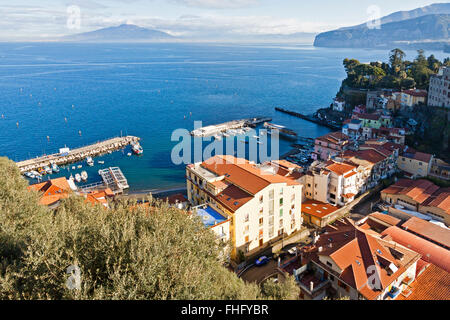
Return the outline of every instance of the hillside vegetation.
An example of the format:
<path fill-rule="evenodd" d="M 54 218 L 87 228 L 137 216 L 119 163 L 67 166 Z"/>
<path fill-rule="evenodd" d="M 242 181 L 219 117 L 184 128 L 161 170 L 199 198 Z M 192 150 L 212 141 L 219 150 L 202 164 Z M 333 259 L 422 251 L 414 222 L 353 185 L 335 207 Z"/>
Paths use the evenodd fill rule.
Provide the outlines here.
<path fill-rule="evenodd" d="M 83 198 L 74 196 L 64 201 L 55 212 L 37 204 L 38 194 L 26 191 L 27 182 L 21 176 L 15 164 L 5 158 L 0 158 L 0 299 L 226 299 L 289 299 L 297 297 L 299 288 L 292 279 L 263 291 L 254 284 L 247 284 L 223 267 L 222 245 L 217 244 L 214 234 L 205 228 L 199 220 L 191 219 L 187 213 L 168 207 L 166 203 L 154 202 L 154 209 L 150 210 L 122 202 L 115 204 L 111 210 L 85 203 Z M 81 272 L 79 289 L 69 289 L 67 282 L 72 275 L 67 273 L 69 266 L 77 266 Z"/>

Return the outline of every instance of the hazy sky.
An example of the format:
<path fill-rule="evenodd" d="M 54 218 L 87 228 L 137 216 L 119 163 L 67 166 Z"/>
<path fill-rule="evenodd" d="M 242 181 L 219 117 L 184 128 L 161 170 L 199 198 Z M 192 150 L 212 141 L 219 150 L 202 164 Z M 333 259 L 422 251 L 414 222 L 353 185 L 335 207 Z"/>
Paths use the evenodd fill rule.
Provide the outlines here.
<path fill-rule="evenodd" d="M 409 10 L 442 1 L 410 0 L 38 0 L 0 0 L 0 40 L 21 39 L 31 40 L 89 31 L 104 27 L 118 25 L 122 23 L 130 23 L 162 30 L 172 34 L 188 36 L 217 33 L 238 34 L 288 34 L 298 32 L 320 32 L 344 26 L 354 25 L 370 20 L 373 15 L 367 10 L 372 6 L 377 6 L 382 16 L 401 10 Z M 80 19 L 76 19 L 78 7 L 80 11 Z"/>

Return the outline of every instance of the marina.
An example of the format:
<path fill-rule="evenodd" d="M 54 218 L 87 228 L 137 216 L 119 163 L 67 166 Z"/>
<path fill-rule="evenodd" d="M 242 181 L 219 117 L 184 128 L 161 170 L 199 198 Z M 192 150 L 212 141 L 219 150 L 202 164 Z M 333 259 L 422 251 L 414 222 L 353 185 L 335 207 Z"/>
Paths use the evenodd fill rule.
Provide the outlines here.
<path fill-rule="evenodd" d="M 71 150 L 68 148 L 63 148 L 59 150 L 61 152 L 53 154 L 41 156 L 36 158 L 18 162 L 16 163 L 22 173 L 38 170 L 40 174 L 43 174 L 52 172 L 51 165 L 65 165 L 85 160 L 89 157 L 92 161 L 92 157 L 98 156 L 125 148 L 128 145 L 139 142 L 140 138 L 133 136 L 126 136 L 124 137 L 117 137 L 83 147 Z"/>
<path fill-rule="evenodd" d="M 268 121 L 272 121 L 272 118 L 251 118 L 249 119 L 236 120 L 220 124 L 203 127 L 192 131 L 191 135 L 195 137 L 207 137 L 211 136 L 220 137 L 225 133 L 228 137 L 229 136 L 246 133 L 244 129 L 256 127 L 257 125 Z"/>
<path fill-rule="evenodd" d="M 292 116 L 303 119 L 304 120 L 309 121 L 313 123 L 327 127 L 333 130 L 340 130 L 343 129 L 339 126 L 328 122 L 329 121 L 324 120 L 320 120 L 313 117 L 309 116 L 296 112 L 277 107 L 275 109 L 276 111 L 291 115 Z"/>

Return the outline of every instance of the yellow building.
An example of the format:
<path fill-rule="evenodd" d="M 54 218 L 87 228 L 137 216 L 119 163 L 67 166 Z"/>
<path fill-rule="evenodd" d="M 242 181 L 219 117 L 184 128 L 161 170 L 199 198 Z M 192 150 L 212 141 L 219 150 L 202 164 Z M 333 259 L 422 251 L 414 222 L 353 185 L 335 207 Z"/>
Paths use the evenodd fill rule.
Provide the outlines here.
<path fill-rule="evenodd" d="M 397 158 L 397 164 L 398 168 L 402 170 L 408 174 L 412 178 L 427 177 L 430 172 L 432 164 L 433 159 L 433 155 L 420 152 L 408 153 L 410 152 L 406 152 Z"/>
<path fill-rule="evenodd" d="M 300 167 L 286 161 L 276 161 L 258 165 L 244 159 L 240 159 L 230 156 L 216 156 L 204 162 L 188 165 L 186 169 L 188 199 L 193 206 L 207 205 L 230 220 L 230 237 L 232 245 L 232 258 L 236 258 L 241 250 L 244 255 L 254 254 L 279 238 L 299 231 L 302 226 L 301 206 L 302 194 L 302 185 L 297 181 L 302 175 L 299 171 Z"/>

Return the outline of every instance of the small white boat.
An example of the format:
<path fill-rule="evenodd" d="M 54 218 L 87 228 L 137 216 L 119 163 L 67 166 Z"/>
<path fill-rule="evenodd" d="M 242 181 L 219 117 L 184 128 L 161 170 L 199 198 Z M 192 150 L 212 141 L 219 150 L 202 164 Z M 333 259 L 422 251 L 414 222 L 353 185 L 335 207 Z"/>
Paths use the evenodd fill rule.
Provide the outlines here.
<path fill-rule="evenodd" d="M 47 174 L 52 174 L 52 169 L 48 166 L 46 166 L 43 168 Z"/>
<path fill-rule="evenodd" d="M 61 170 L 60 169 L 56 164 L 57 163 L 52 163 L 51 168 L 53 172 L 57 173 Z"/>
<path fill-rule="evenodd" d="M 84 172 L 81 172 L 81 178 L 83 181 L 87 181 L 88 177 L 88 175 L 86 171 L 82 171 Z"/>
<path fill-rule="evenodd" d="M 81 176 L 78 172 L 75 176 L 75 181 L 79 183 L 80 181 L 81 183 Z"/>
<path fill-rule="evenodd" d="M 128 153 L 127 156 L 130 157 L 132 156 L 132 153 Z"/>
<path fill-rule="evenodd" d="M 80 169 L 82 168 L 82 165 L 78 165 L 77 168 Z"/>
<path fill-rule="evenodd" d="M 86 161 L 89 167 L 90 166 L 94 166 L 94 162 L 92 158 L 93 157 L 88 157 L 87 156 Z"/>
<path fill-rule="evenodd" d="M 72 170 L 75 170 L 77 168 L 74 166 L 72 166 Z"/>
<path fill-rule="evenodd" d="M 35 175 L 31 172 L 25 172 L 24 175 L 29 178 L 32 179 L 36 178 L 35 177 Z"/>
<path fill-rule="evenodd" d="M 104 161 L 98 161 L 98 164 L 104 164 L 106 162 Z"/>
<path fill-rule="evenodd" d="M 42 176 L 39 172 L 35 171 L 31 171 L 31 173 L 36 177 L 34 178 L 40 179 L 38 178 L 42 178 Z"/>
<path fill-rule="evenodd" d="M 225 132 L 224 131 L 223 136 L 227 138 L 228 137 L 229 137 L 231 136 L 227 133 Z"/>

